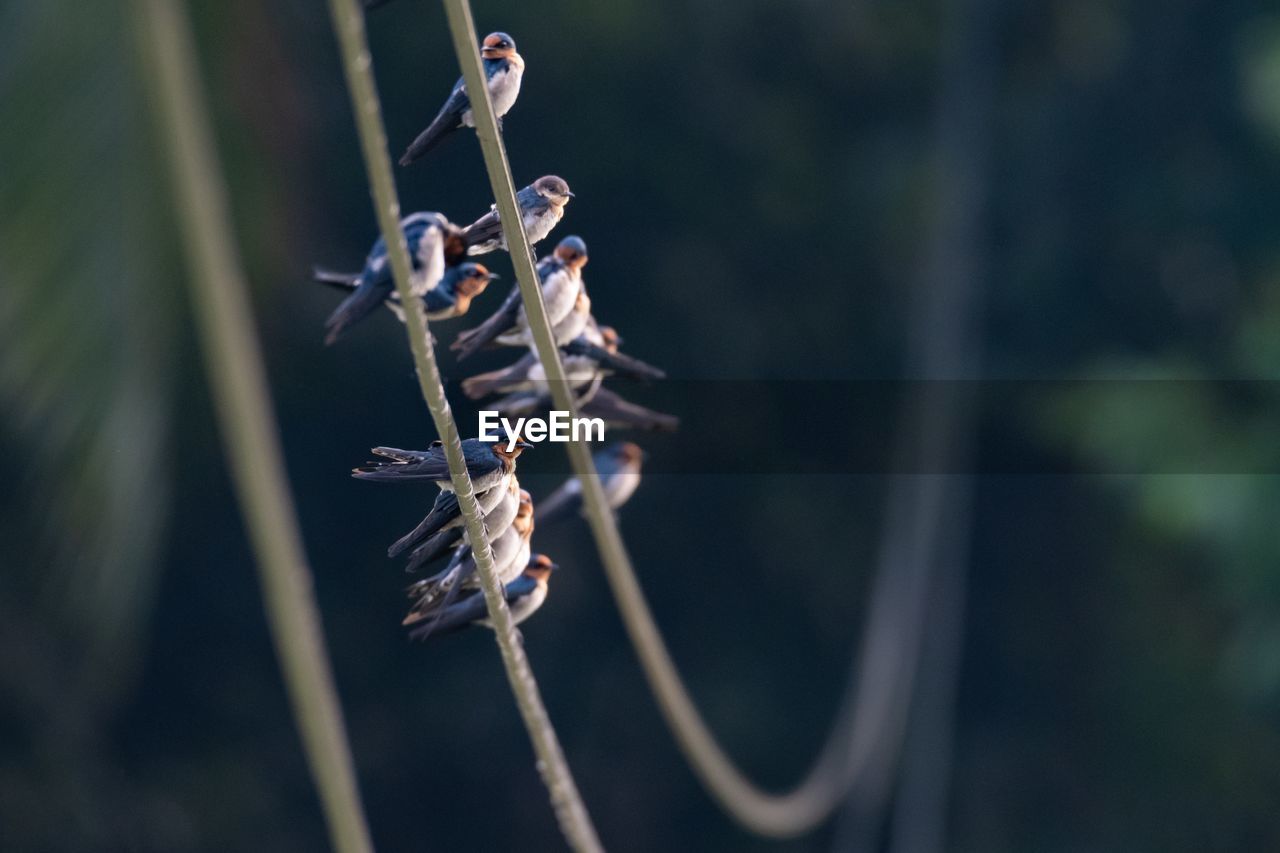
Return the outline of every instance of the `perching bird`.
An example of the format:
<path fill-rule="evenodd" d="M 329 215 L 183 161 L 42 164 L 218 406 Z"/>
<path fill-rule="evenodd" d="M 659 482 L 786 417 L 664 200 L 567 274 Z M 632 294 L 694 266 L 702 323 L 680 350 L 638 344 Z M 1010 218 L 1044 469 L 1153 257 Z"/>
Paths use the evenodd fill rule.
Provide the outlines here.
<path fill-rule="evenodd" d="M 479 264 L 446 279 L 446 268 L 458 265 L 465 257 L 465 247 L 460 230 L 441 214 L 433 212 L 417 212 L 406 217 L 399 223 L 408 247 L 412 265 L 411 290 L 430 305 L 434 304 L 459 314 L 459 295 L 466 294 L 461 302 L 469 306 L 470 299 L 482 290 L 492 276 Z M 342 286 L 352 291 L 326 321 L 326 344 L 332 344 L 349 328 L 391 298 L 395 288 L 385 242 L 381 236 L 374 243 L 361 272 L 357 274 L 338 273 L 317 268 L 313 276 L 319 281 Z M 433 298 L 428 295 L 443 285 L 447 289 Z"/>
<path fill-rule="evenodd" d="M 418 613 L 418 618 L 426 618 L 452 603 L 463 589 L 478 586 L 477 567 L 470 542 L 458 546 L 447 566 L 435 575 L 416 582 L 409 587 L 408 595 L 417 600 L 406 620 Z M 521 490 L 518 510 L 510 525 L 499 534 L 491 538 L 490 544 L 494 570 L 500 583 L 504 584 L 514 579 L 528 560 L 534 523 L 532 502 L 528 492 Z"/>
<path fill-rule="evenodd" d="M 510 609 L 513 623 L 520 624 L 540 608 L 546 599 L 548 588 L 547 583 L 550 573 L 559 567 L 543 554 L 533 554 L 522 574 L 504 586 L 504 596 Z M 487 607 L 482 591 L 476 590 L 466 597 L 441 610 L 437 618 L 425 624 L 418 624 L 421 620 L 410 621 L 406 618 L 406 624 L 417 625 L 409 633 L 411 639 L 420 640 L 452 633 L 472 625 L 493 626 L 487 617 Z"/>
<path fill-rule="evenodd" d="M 540 260 L 537 267 L 544 307 L 548 321 L 554 327 L 563 322 L 576 306 L 583 288 L 582 271 L 588 260 L 587 244 L 579 237 L 569 236 L 560 241 L 552 254 Z M 515 285 L 501 306 L 480 325 L 460 333 L 450 347 L 459 352 L 458 359 L 463 360 L 481 348 L 493 343 L 512 346 L 529 346 L 532 342 L 525 308 L 522 301 L 519 286 Z"/>
<path fill-rule="evenodd" d="M 574 195 L 564 180 L 554 175 L 542 177 L 518 192 L 517 199 L 522 213 L 522 221 L 528 242 L 532 246 L 546 237 L 562 219 L 565 206 Z M 488 212 L 462 231 L 462 236 L 467 245 L 468 254 L 477 255 L 508 248 L 499 219 L 499 214 L 495 204 Z"/>
<path fill-rule="evenodd" d="M 608 326 L 597 327 L 592 319 L 584 333 L 561 347 L 562 357 L 568 371 L 570 363 L 583 364 L 593 363 L 607 375 L 616 375 L 643 382 L 665 379 L 666 375 L 663 370 L 619 351 L 622 341 L 616 330 Z"/>
<path fill-rule="evenodd" d="M 617 351 L 622 339 L 611 326 L 596 327 L 593 322 L 581 336 L 560 347 L 562 365 L 569 384 L 576 392 L 600 378 L 616 375 L 640 381 L 647 381 L 665 378 L 664 371 Z M 506 368 L 476 375 L 462 380 L 462 391 L 471 399 L 479 399 L 494 393 L 506 394 L 536 392 L 547 396 L 547 388 L 545 371 L 535 352 L 530 351 Z"/>
<path fill-rule="evenodd" d="M 390 546 L 388 550 L 388 558 L 394 558 L 408 549 L 417 546 L 425 540 L 432 539 L 446 531 L 457 529 L 463 524 L 459 502 L 455 492 L 443 491 L 438 494 L 430 512 L 415 528 Z M 505 480 L 485 491 L 476 493 L 476 500 L 490 532 L 496 535 L 499 526 L 505 527 L 514 516 L 518 495 L 518 483 L 513 474 L 508 474 Z M 496 512 L 500 512 L 491 524 L 488 517 Z M 510 504 L 509 510 L 505 507 L 498 509 L 504 504 Z"/>
<path fill-rule="evenodd" d="M 465 539 L 466 531 L 460 512 L 455 519 L 416 544 L 409 556 L 406 571 L 414 571 L 457 547 Z M 523 495 L 528 494 L 520 489 L 518 482 L 513 474 L 506 488 L 499 486 L 502 496 L 490 509 L 484 511 L 483 519 L 486 532 L 491 541 L 502 534 L 511 526 L 518 515 Z M 442 498 L 452 496 L 456 503 L 456 495 L 451 492 L 441 494 Z"/>
<path fill-rule="evenodd" d="M 513 106 L 518 96 L 525 67 L 524 59 L 517 53 L 514 40 L 504 32 L 495 32 L 486 36 L 482 42 L 481 51 L 486 82 L 494 112 L 501 127 L 501 119 Z M 475 126 L 470 100 L 463 79 L 459 78 L 446 101 L 432 122 L 411 144 L 399 160 L 400 166 L 407 166 L 425 155 L 448 135 L 461 128 Z"/>
<path fill-rule="evenodd" d="M 428 320 L 435 321 L 456 318 L 467 313 L 474 298 L 484 292 L 489 282 L 500 277 L 481 264 L 473 262 L 467 262 L 456 266 L 447 267 L 438 285 L 421 296 Z M 337 273 L 317 268 L 314 272 L 315 280 L 347 291 L 357 290 L 360 284 L 360 275 Z M 393 288 L 383 303 L 403 322 L 404 316 L 398 292 Z"/>
<path fill-rule="evenodd" d="M 645 453 L 633 442 L 619 442 L 607 446 L 594 454 L 593 458 L 609 507 L 616 510 L 628 501 L 638 486 L 641 478 L 640 469 Z M 539 502 L 535 520 L 540 524 L 547 524 L 562 520 L 580 512 L 582 505 L 582 485 L 578 477 L 572 477 L 546 498 Z"/>
<path fill-rule="evenodd" d="M 359 479 L 393 482 L 397 481 L 430 480 L 443 490 L 452 492 L 453 486 L 443 446 L 437 440 L 427 451 L 415 451 L 384 447 L 376 447 L 370 452 L 389 461 L 374 460 L 366 465 L 353 469 L 353 476 Z M 461 442 L 465 463 L 475 492 L 483 492 L 500 484 L 515 469 L 516 459 L 529 444 L 517 440 L 510 451 L 506 442 L 486 442 L 474 437 Z"/>

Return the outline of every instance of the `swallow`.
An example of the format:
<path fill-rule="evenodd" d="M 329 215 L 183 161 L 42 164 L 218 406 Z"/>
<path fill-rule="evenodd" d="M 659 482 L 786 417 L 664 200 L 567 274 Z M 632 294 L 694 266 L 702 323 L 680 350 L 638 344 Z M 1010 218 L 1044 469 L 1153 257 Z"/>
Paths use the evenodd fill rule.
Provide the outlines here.
<path fill-rule="evenodd" d="M 429 480 L 445 491 L 453 491 L 453 486 L 442 443 L 436 440 L 427 451 L 415 451 L 384 447 L 374 447 L 371 453 L 390 461 L 375 460 L 353 470 L 353 476 L 358 479 L 392 482 L 396 481 Z M 515 470 L 516 460 L 522 451 L 531 445 L 517 440 L 511 445 L 500 442 L 484 442 L 477 438 L 461 442 L 465 464 L 475 492 L 484 492 L 498 485 Z"/>
<path fill-rule="evenodd" d="M 607 375 L 615 375 L 642 382 L 656 381 L 667 378 L 664 371 L 643 361 L 620 352 L 620 347 L 623 341 L 615 329 L 609 326 L 596 326 L 593 317 L 584 332 L 560 348 L 568 372 L 568 364 L 593 364 Z"/>
<path fill-rule="evenodd" d="M 645 456 L 641 448 L 631 442 L 619 442 L 607 446 L 592 456 L 609 506 L 612 510 L 617 510 L 629 500 L 640 483 L 641 475 L 641 464 Z M 537 523 L 544 525 L 562 520 L 580 512 L 582 505 L 582 482 L 576 477 L 572 477 L 539 503 L 536 518 Z"/>
<path fill-rule="evenodd" d="M 406 570 L 412 572 L 454 549 L 463 542 L 466 535 L 465 525 L 460 513 L 455 519 L 416 545 L 410 554 Z M 505 532 L 515 521 L 525 493 L 520 488 L 517 479 L 512 474 L 507 488 L 497 487 L 502 497 L 489 509 L 484 511 L 484 524 L 486 532 L 491 541 Z M 441 497 L 452 496 L 454 493 L 441 493 Z"/>
<path fill-rule="evenodd" d="M 650 431 L 674 432 L 678 429 L 679 419 L 675 416 L 655 411 L 628 401 L 609 389 L 598 387 L 592 396 L 581 404 L 578 412 L 581 416 L 602 418 L 608 428 L 627 428 Z"/>
<path fill-rule="evenodd" d="M 521 574 L 504 587 L 504 595 L 514 623 L 519 625 L 541 607 L 547 596 L 549 575 L 559 567 L 543 554 L 533 554 Z M 435 620 L 424 625 L 417 624 L 422 620 L 406 620 L 405 625 L 414 625 L 409 634 L 410 639 L 420 640 L 452 633 L 473 625 L 492 627 L 487 615 L 487 606 L 482 592 L 476 589 L 466 597 L 441 610 Z"/>
<path fill-rule="evenodd" d="M 467 313 L 474 298 L 483 293 L 490 281 L 501 278 L 481 264 L 468 262 L 452 267 L 447 267 L 438 285 L 426 291 L 421 297 L 428 320 L 433 322 L 462 316 Z M 345 274 L 315 269 L 315 280 L 348 291 L 357 291 L 361 283 L 359 274 Z M 393 287 L 383 303 L 404 323 L 404 314 L 400 302 L 399 294 Z M 356 320 L 350 320 L 345 325 L 350 326 Z"/>
<path fill-rule="evenodd" d="M 622 353 L 618 349 L 623 340 L 612 326 L 596 326 L 593 321 L 584 333 L 560 348 L 562 364 L 567 379 L 575 391 L 588 385 L 597 378 L 616 375 L 639 381 L 648 381 L 666 378 L 665 371 Z M 474 400 L 496 393 L 503 394 L 536 391 L 547 392 L 545 371 L 535 352 L 529 352 L 507 367 L 463 379 L 461 387 L 467 397 Z"/>
<path fill-rule="evenodd" d="M 501 119 L 513 106 L 518 96 L 526 63 L 516 50 L 515 41 L 504 32 L 494 32 L 484 38 L 480 49 L 485 77 L 493 109 L 501 128 Z M 446 101 L 428 127 L 418 135 L 399 160 L 400 166 L 407 166 L 424 156 L 450 134 L 462 128 L 475 126 L 470 100 L 463 79 L 459 77 Z"/>
<path fill-rule="evenodd" d="M 478 588 L 477 568 L 470 543 L 464 543 L 456 548 L 448 565 L 434 576 L 416 582 L 409 587 L 408 595 L 417 600 L 403 624 L 433 616 L 451 604 L 464 589 Z M 532 502 L 528 492 L 521 490 L 518 510 L 510 525 L 490 541 L 491 552 L 494 570 L 500 583 L 505 585 L 517 577 L 529 558 L 531 537 L 534 526 Z"/>
<path fill-rule="evenodd" d="M 433 539 L 446 531 L 455 530 L 464 525 L 456 493 L 442 490 L 437 496 L 430 512 L 414 529 L 391 545 L 388 550 L 388 557 L 393 558 L 426 540 Z M 500 483 L 483 492 L 476 492 L 477 504 L 491 532 L 496 533 L 500 522 L 504 528 L 515 514 L 515 503 L 518 499 L 518 482 L 512 472 Z M 490 527 L 490 515 L 498 511 L 507 516 L 507 510 L 498 508 L 505 503 L 511 503 L 508 517 L 502 522 L 503 515 L 496 516 Z"/>
<path fill-rule="evenodd" d="M 520 191 L 517 195 L 523 225 L 529 245 L 533 245 L 545 238 L 563 218 L 565 206 L 574 195 L 564 180 L 556 176 L 544 176 Z M 462 230 L 462 237 L 467 246 L 468 255 L 477 255 L 508 248 L 502 230 L 496 205 L 492 205 L 490 211 Z"/>
<path fill-rule="evenodd" d="M 583 286 L 582 271 L 588 260 L 587 244 L 579 237 L 569 236 L 560 241 L 553 252 L 539 261 L 536 268 L 538 274 L 545 312 L 549 323 L 554 327 L 574 310 Z M 461 332 L 450 348 L 459 352 L 458 360 L 465 359 L 481 348 L 494 343 L 512 346 L 527 346 L 533 343 L 526 312 L 518 285 L 514 285 L 502 305 L 478 327 Z"/>
<path fill-rule="evenodd" d="M 493 277 L 483 266 L 477 264 L 445 282 L 447 267 L 457 266 L 465 259 L 465 246 L 460 229 L 440 213 L 419 211 L 404 218 L 399 225 L 408 247 L 412 264 L 411 290 L 428 305 L 437 305 L 439 311 L 448 308 L 459 313 L 459 301 L 469 307 L 470 301 Z M 395 288 L 385 241 L 381 236 L 374 242 L 362 271 L 353 275 L 317 268 L 313 272 L 315 280 L 352 291 L 326 320 L 326 344 L 332 344 L 349 328 L 392 298 Z M 430 293 L 445 285 L 446 291 L 434 297 Z"/>

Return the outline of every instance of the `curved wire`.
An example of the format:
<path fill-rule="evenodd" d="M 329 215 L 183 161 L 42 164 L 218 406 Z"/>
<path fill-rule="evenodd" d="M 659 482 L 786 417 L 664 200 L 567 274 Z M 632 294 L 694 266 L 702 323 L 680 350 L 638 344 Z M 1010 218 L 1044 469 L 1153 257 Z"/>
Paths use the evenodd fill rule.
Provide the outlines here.
<path fill-rule="evenodd" d="M 566 447 L 572 468 L 582 486 L 583 506 L 625 628 L 662 714 L 689 765 L 710 794 L 733 819 L 757 834 L 781 839 L 801 835 L 824 821 L 863 775 L 883 777 L 882 768 L 895 762 L 909 704 L 921 639 L 921 622 L 927 598 L 932 546 L 939 534 L 945 474 L 895 477 L 867 623 L 858 655 L 827 739 L 803 780 L 787 793 L 768 793 L 743 774 L 718 742 L 694 703 L 666 646 L 644 596 L 586 444 L 571 441 Z M 543 306 L 534 263 L 524 240 L 517 241 L 510 253 L 536 347 L 555 406 L 577 418 L 577 403 L 569 387 Z M 499 212 L 508 221 L 518 217 L 510 166 L 485 87 L 470 85 L 477 131 Z M 466 0 L 443 0 L 465 78 L 481 81 L 477 37 Z M 926 420 L 946 413 L 946 397 L 919 413 Z"/>

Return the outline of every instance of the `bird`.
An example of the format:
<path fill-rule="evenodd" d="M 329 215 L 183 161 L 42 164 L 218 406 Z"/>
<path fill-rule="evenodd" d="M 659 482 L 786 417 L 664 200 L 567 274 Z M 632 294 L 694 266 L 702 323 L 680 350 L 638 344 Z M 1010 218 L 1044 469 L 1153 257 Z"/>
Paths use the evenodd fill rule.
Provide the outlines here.
<path fill-rule="evenodd" d="M 545 312 L 549 323 L 554 327 L 564 321 L 577 307 L 583 287 L 582 270 L 589 258 L 585 242 L 579 236 L 571 235 L 560 241 L 553 252 L 538 262 L 537 269 Z M 503 304 L 480 325 L 460 333 L 450 348 L 459 352 L 458 359 L 463 360 L 481 348 L 494 343 L 515 346 L 529 346 L 532 342 L 527 316 L 518 284 L 511 289 Z"/>
<path fill-rule="evenodd" d="M 631 379 L 644 382 L 665 379 L 666 375 L 663 370 L 619 351 L 623 340 L 614 328 L 609 326 L 596 326 L 593 317 L 584 333 L 560 347 L 567 371 L 569 362 L 586 364 L 593 363 L 608 375 L 618 375 Z"/>
<path fill-rule="evenodd" d="M 457 547 L 464 539 L 466 531 L 460 512 L 458 516 L 415 546 L 409 557 L 406 571 L 414 571 Z M 524 493 L 513 474 L 507 487 L 494 487 L 502 492 L 500 499 L 489 509 L 484 511 L 483 519 L 486 532 L 491 541 L 504 533 L 514 522 L 519 513 Z M 441 493 L 441 498 L 448 496 L 457 497 L 452 493 Z"/>
<path fill-rule="evenodd" d="M 421 296 L 428 321 L 437 321 L 459 317 L 467 313 L 474 298 L 483 293 L 490 281 L 501 278 L 498 274 L 490 272 L 483 264 L 467 262 L 456 266 L 447 267 L 438 285 Z M 314 273 L 315 280 L 348 291 L 357 290 L 360 284 L 360 274 L 337 273 L 317 268 Z M 404 323 L 404 316 L 398 291 L 392 288 L 383 303 Z"/>
<path fill-rule="evenodd" d="M 484 38 L 480 49 L 487 87 L 495 116 L 501 125 L 501 119 L 513 106 L 518 96 L 526 64 L 516 49 L 514 39 L 504 32 L 493 32 Z M 459 78 L 445 102 L 431 123 L 413 141 L 399 160 L 400 166 L 408 166 L 425 155 L 450 134 L 463 127 L 475 127 L 471 103 L 463 78 Z"/>
<path fill-rule="evenodd" d="M 564 208 L 570 198 L 575 197 L 564 180 L 554 175 L 547 175 L 519 191 L 517 198 L 521 211 L 522 222 L 529 246 L 533 245 L 545 238 L 564 216 Z M 469 255 L 477 255 L 508 248 L 500 222 L 497 208 L 494 204 L 489 211 L 461 231 Z"/>
<path fill-rule="evenodd" d="M 544 604 L 548 590 L 548 579 L 553 571 L 560 567 L 544 554 L 531 554 L 529 561 L 519 576 L 504 586 L 504 597 L 510 609 L 513 623 L 517 625 L 526 620 Z M 409 636 L 411 640 L 425 640 L 430 637 L 447 635 L 474 625 L 492 628 L 483 594 L 478 588 L 462 599 L 442 609 L 436 618 L 424 625 L 419 619 L 411 621 L 406 617 L 406 626 L 412 626 Z"/>
<path fill-rule="evenodd" d="M 353 470 L 353 476 L 358 479 L 389 482 L 397 481 L 430 480 L 445 492 L 454 490 L 442 443 L 435 441 L 427 451 L 404 450 L 387 447 L 373 447 L 371 453 L 390 461 L 375 460 Z M 529 444 L 518 440 L 511 444 L 483 441 L 475 437 L 461 442 L 464 460 L 474 489 L 477 493 L 486 491 L 498 485 L 515 469 L 516 459 Z"/>
<path fill-rule="evenodd" d="M 596 326 L 593 321 L 584 333 L 560 348 L 563 369 L 571 388 L 576 392 L 607 376 L 619 375 L 641 382 L 665 378 L 664 371 L 619 352 L 621 338 L 612 326 Z M 469 399 L 480 399 L 493 393 L 526 395 L 532 392 L 547 397 L 547 383 L 545 370 L 536 353 L 530 351 L 508 367 L 465 378 L 460 386 Z M 503 410 L 501 403 L 497 408 Z"/>
<path fill-rule="evenodd" d="M 445 568 L 433 576 L 416 582 L 408 588 L 408 595 L 417 601 L 406 618 L 405 625 L 413 618 L 423 619 L 435 614 L 453 602 L 464 588 L 478 587 L 477 567 L 471 543 L 467 542 L 458 546 Z M 529 558 L 531 537 L 534 528 L 533 507 L 529 492 L 521 490 L 518 510 L 510 525 L 498 535 L 491 538 L 490 545 L 493 568 L 499 582 L 505 584 L 517 577 Z"/>
<path fill-rule="evenodd" d="M 615 511 L 629 500 L 640 483 L 641 476 L 640 471 L 645 455 L 639 446 L 631 442 L 618 442 L 605 447 L 592 456 L 609 507 Z M 572 477 L 539 503 L 536 518 L 536 522 L 544 525 L 562 520 L 580 512 L 582 505 L 582 485 L 578 477 Z"/>
<path fill-rule="evenodd" d="M 429 306 L 436 304 L 438 313 L 458 316 L 493 276 L 482 265 L 476 264 L 451 275 L 448 268 L 460 266 L 465 258 L 465 246 L 460 229 L 440 213 L 423 211 L 411 214 L 400 221 L 400 227 L 408 246 L 412 267 L 411 290 Z M 353 275 L 319 268 L 312 270 L 317 281 L 341 287 L 351 292 L 326 320 L 326 344 L 332 344 L 349 328 L 392 298 L 395 287 L 385 241 L 380 235 L 371 248 L 362 271 Z M 445 290 L 434 297 L 429 294 L 443 286 Z"/>
<path fill-rule="evenodd" d="M 447 531 L 459 528 L 463 524 L 460 506 L 456 493 L 442 490 L 437 496 L 430 512 L 414 529 L 391 545 L 388 550 L 388 557 L 393 558 L 424 541 L 434 538 Z M 505 527 L 514 516 L 516 502 L 518 498 L 518 482 L 512 473 L 505 476 L 505 480 L 485 491 L 476 493 L 477 503 L 491 533 L 496 533 L 499 526 Z M 496 512 L 501 512 L 491 523 L 489 517 Z M 510 504 L 509 510 L 503 504 Z"/>

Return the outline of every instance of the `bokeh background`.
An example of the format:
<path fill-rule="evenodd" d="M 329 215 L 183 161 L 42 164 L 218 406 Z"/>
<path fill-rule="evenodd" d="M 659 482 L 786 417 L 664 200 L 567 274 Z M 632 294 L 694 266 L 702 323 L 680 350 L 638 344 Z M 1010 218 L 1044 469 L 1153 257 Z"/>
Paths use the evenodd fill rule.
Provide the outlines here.
<path fill-rule="evenodd" d="M 682 433 L 644 443 L 655 471 L 621 516 L 660 624 L 713 727 L 754 778 L 780 789 L 802 774 L 829 726 L 862 624 L 895 464 L 789 464 L 884 437 L 887 381 L 1000 378 L 1002 404 L 976 407 L 968 455 L 944 473 L 970 473 L 944 544 L 959 632 L 918 706 L 931 728 L 905 733 L 912 766 L 945 783 L 941 849 L 961 851 L 1252 851 L 1280 849 L 1280 535 L 1276 523 L 1280 337 L 1280 14 L 1267 2 L 1072 0 L 510 3 L 476 0 L 477 26 L 512 32 L 530 69 L 504 130 L 518 184 L 557 172 L 578 192 L 560 232 L 584 235 L 596 314 L 621 329 L 631 353 L 668 369 L 679 389 L 619 390 L 682 416 Z M 328 844 L 267 634 L 252 561 L 230 488 L 187 304 L 184 270 L 130 3 L 9 0 L 0 7 L 0 815 L 3 850 L 321 850 Z M 335 296 L 307 280 L 311 264 L 357 267 L 376 230 L 326 5 L 310 0 L 196 0 L 189 4 L 324 624 L 374 839 L 382 850 L 555 850 L 561 843 L 491 640 L 482 632 L 411 646 L 398 629 L 405 576 L 383 549 L 420 518 L 431 496 L 347 478 L 372 445 L 422 446 L 433 438 L 399 327 L 380 315 L 325 349 L 320 328 Z M 630 652 L 582 523 L 535 536 L 565 568 L 524 636 L 553 718 L 606 845 L 615 850 L 842 850 L 893 846 L 913 821 L 909 787 L 889 792 L 898 817 L 845 815 L 799 841 L 765 842 L 737 830 L 709 802 L 671 744 Z M 438 3 L 398 0 L 369 18 L 375 67 L 394 154 L 431 118 L 458 71 Z M 398 176 L 403 205 L 470 221 L 491 203 L 477 144 L 465 133 Z M 521 461 L 537 494 L 563 476 L 563 453 L 547 444 Z M 697 464 L 701 449 L 723 439 L 750 448 L 740 467 Z M 973 344 L 945 364 L 911 354 L 950 334 Z M 777 403 L 798 386 L 825 389 L 803 412 Z"/>

